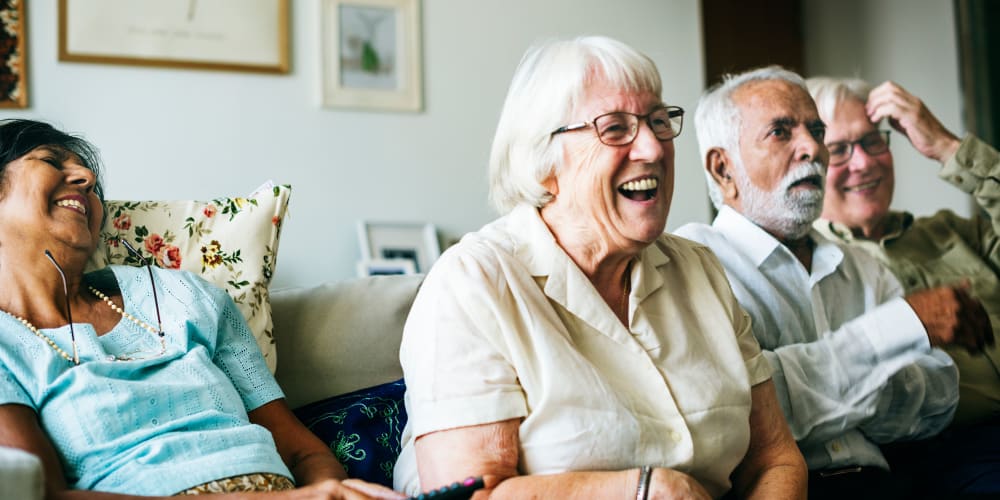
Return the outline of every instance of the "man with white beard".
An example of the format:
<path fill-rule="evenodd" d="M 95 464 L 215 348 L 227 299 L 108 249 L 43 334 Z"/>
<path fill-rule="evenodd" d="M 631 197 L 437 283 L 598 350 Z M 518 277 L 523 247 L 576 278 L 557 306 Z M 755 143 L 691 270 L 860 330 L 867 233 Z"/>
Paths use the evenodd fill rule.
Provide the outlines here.
<path fill-rule="evenodd" d="M 710 194 L 719 212 L 712 225 L 687 224 L 676 233 L 709 246 L 721 260 L 738 300 L 752 317 L 754 333 L 774 371 L 773 377 L 782 409 L 810 469 L 809 498 L 910 498 L 917 492 L 907 491 L 908 479 L 890 471 L 878 444 L 929 437 L 947 427 L 958 401 L 958 375 L 952 360 L 936 346 L 956 344 L 975 352 L 992 339 L 983 338 L 989 321 L 981 305 L 960 288 L 935 288 L 902 297 L 902 287 L 887 268 L 859 250 L 842 247 L 812 231 L 811 224 L 820 215 L 828 153 L 823 143 L 825 128 L 801 76 L 774 66 L 728 77 L 700 98 L 694 120 Z"/>

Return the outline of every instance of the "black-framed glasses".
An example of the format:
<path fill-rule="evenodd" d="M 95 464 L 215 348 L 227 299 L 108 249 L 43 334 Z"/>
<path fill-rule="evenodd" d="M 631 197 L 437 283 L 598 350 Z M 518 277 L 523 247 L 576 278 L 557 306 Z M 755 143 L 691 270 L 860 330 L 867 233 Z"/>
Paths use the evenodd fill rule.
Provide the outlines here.
<path fill-rule="evenodd" d="M 851 158 L 853 154 L 855 146 L 860 146 L 866 154 L 873 156 L 883 154 L 889 150 L 889 142 L 890 130 L 879 130 L 866 134 L 856 141 L 843 141 L 826 144 L 830 156 L 829 161 L 829 166 L 840 166 L 847 163 Z"/>
<path fill-rule="evenodd" d="M 553 131 L 550 136 L 583 129 L 592 125 L 601 143 L 611 146 L 623 146 L 631 144 L 637 136 L 640 120 L 644 120 L 650 128 L 657 139 L 661 141 L 669 141 L 678 136 L 682 130 L 684 110 L 677 106 L 661 106 L 644 115 L 639 115 L 623 111 L 619 111 L 603 114 L 590 121 L 564 126 Z"/>

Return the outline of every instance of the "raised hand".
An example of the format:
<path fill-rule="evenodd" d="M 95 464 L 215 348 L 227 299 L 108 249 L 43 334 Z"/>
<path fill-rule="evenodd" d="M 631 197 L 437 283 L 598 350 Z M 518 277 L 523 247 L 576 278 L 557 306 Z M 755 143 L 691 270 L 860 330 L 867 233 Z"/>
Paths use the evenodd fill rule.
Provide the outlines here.
<path fill-rule="evenodd" d="M 956 152 L 960 144 L 960 140 L 943 126 L 924 104 L 921 100 L 893 82 L 887 81 L 877 87 L 870 92 L 866 106 L 869 119 L 874 123 L 886 117 L 893 129 L 907 137 L 916 149 L 924 156 L 944 163 Z"/>

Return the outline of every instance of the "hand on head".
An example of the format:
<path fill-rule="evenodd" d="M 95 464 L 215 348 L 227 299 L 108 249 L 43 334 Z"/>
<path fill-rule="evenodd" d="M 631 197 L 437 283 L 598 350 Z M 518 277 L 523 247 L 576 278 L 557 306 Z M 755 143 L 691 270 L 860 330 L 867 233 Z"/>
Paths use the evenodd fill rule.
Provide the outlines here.
<path fill-rule="evenodd" d="M 906 136 L 917 150 L 923 155 L 944 163 L 958 150 L 960 140 L 943 126 L 924 104 L 921 100 L 893 82 L 888 81 L 871 90 L 866 107 L 870 120 L 875 123 L 886 117 L 892 128 Z"/>
<path fill-rule="evenodd" d="M 938 347 L 950 345 L 962 346 L 971 354 L 981 352 L 986 345 L 993 346 L 995 341 L 989 317 L 980 302 L 968 293 L 969 286 L 967 282 L 955 287 L 940 287 L 923 290 L 910 294 L 905 298 L 925 327 L 931 345 Z"/>

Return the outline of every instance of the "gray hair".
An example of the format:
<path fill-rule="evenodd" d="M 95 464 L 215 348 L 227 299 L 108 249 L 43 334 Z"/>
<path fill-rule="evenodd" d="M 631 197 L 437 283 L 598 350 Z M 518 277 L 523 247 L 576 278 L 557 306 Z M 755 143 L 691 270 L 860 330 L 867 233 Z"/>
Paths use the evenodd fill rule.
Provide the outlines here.
<path fill-rule="evenodd" d="M 490 154 L 490 198 L 495 208 L 503 215 L 522 203 L 540 208 L 552 199 L 542 183 L 557 171 L 563 160 L 560 136 L 551 136 L 555 129 L 565 126 L 580 102 L 588 85 L 596 81 L 601 81 L 630 92 L 648 92 L 661 96 L 662 86 L 658 71 L 651 59 L 620 41 L 602 36 L 589 36 L 565 40 L 545 41 L 528 49 L 515 72 L 503 106 Z"/>
<path fill-rule="evenodd" d="M 736 165 L 742 165 L 742 159 L 740 155 L 739 140 L 742 124 L 740 109 L 731 98 L 736 90 L 752 82 L 775 80 L 783 80 L 799 87 L 808 92 L 807 85 L 800 75 L 776 65 L 771 65 L 736 74 L 724 75 L 722 82 L 708 89 L 699 99 L 695 113 L 694 122 L 702 163 L 707 161 L 707 152 L 713 148 L 722 148 L 729 152 L 736 160 Z M 723 206 L 722 191 L 706 168 L 705 174 L 710 198 L 717 210 Z"/>
<path fill-rule="evenodd" d="M 815 102 L 821 119 L 828 121 L 832 119 L 837 106 L 843 102 L 851 99 L 866 103 L 873 86 L 864 80 L 857 78 L 846 78 L 814 77 L 806 80 L 807 89 Z"/>

